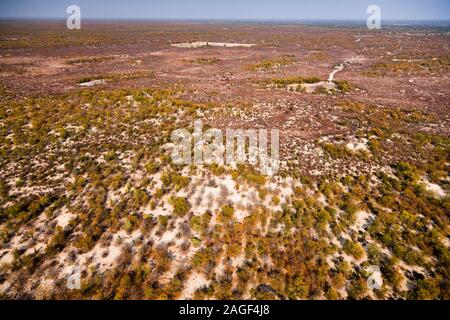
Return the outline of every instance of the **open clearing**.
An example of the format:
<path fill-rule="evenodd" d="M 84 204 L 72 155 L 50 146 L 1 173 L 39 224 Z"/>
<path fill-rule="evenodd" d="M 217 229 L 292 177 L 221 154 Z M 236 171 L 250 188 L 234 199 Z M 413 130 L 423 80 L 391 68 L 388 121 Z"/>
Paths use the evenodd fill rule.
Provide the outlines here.
<path fill-rule="evenodd" d="M 213 42 L 191 42 L 187 43 L 178 43 L 172 44 L 173 47 L 184 48 L 205 48 L 212 47 L 231 48 L 250 48 L 256 45 L 254 44 L 230 43 L 214 42 Z"/>

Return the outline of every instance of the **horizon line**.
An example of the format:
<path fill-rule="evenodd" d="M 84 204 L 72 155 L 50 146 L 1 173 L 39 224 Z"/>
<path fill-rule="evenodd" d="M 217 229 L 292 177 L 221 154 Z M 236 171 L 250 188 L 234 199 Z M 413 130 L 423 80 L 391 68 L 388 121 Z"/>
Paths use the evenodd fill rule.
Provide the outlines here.
<path fill-rule="evenodd" d="M 320 18 L 300 18 L 296 19 L 288 18 L 156 18 L 152 17 L 148 18 L 110 17 L 87 17 L 82 20 L 101 20 L 105 21 L 112 20 L 135 21 L 259 21 L 263 22 L 268 21 L 317 21 L 321 22 L 338 21 L 351 21 L 366 22 L 366 19 L 342 19 Z M 68 17 L 12 17 L 0 16 L 0 20 L 66 20 Z M 450 22 L 450 18 L 446 19 L 382 19 L 382 21 L 395 22 L 401 21 L 408 22 Z"/>

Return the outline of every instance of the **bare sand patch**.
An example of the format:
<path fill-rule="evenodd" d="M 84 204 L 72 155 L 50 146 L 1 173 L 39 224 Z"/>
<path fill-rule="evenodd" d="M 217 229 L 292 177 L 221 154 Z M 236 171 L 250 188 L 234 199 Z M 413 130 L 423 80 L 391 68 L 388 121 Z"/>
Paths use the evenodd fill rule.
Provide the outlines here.
<path fill-rule="evenodd" d="M 442 198 L 446 196 L 446 193 L 444 189 L 437 184 L 431 182 L 424 178 L 422 181 L 425 186 L 426 190 L 433 193 L 435 195 Z"/>
<path fill-rule="evenodd" d="M 186 43 L 177 43 L 171 44 L 171 46 L 181 48 L 199 48 L 214 47 L 235 48 L 239 47 L 248 48 L 249 48 L 257 45 L 253 44 L 232 43 L 211 42 L 188 42 Z"/>
<path fill-rule="evenodd" d="M 106 84 L 106 80 L 102 79 L 96 79 L 98 80 L 94 80 L 86 82 L 80 83 L 79 86 L 86 87 L 90 87 L 98 85 Z"/>
<path fill-rule="evenodd" d="M 191 299 L 194 297 L 193 296 L 197 290 L 205 286 L 209 285 L 210 281 L 208 281 L 204 275 L 196 273 L 195 273 L 190 276 L 186 282 L 184 291 L 183 292 L 180 298 L 180 300 Z"/>

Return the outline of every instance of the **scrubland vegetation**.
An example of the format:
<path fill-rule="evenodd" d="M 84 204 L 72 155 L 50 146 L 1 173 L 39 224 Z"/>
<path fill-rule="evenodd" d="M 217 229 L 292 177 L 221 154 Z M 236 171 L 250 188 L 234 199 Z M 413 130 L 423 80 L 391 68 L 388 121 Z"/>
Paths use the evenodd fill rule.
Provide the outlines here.
<path fill-rule="evenodd" d="M 258 72 L 262 72 L 275 71 L 280 69 L 291 65 L 295 63 L 295 57 L 291 55 L 287 55 L 274 59 L 270 59 L 264 60 L 256 64 L 249 66 L 250 70 Z"/>
<path fill-rule="evenodd" d="M 354 88 L 349 82 L 345 80 L 339 81 L 334 81 L 330 83 L 321 79 L 317 77 L 301 77 L 296 77 L 269 79 L 258 81 L 257 85 L 264 88 L 268 88 L 285 89 L 290 91 L 301 92 L 308 92 L 316 94 L 323 94 L 344 93 L 349 92 Z M 308 90 L 308 85 L 316 85 L 312 91 Z"/>
<path fill-rule="evenodd" d="M 169 141 L 169 134 L 175 125 L 188 124 L 199 110 L 215 114 L 215 107 L 179 100 L 180 91 L 175 88 L 167 91 L 142 90 L 109 92 L 86 90 L 74 95 L 27 101 L 10 101 L 2 116 L 2 138 L 1 229 L 2 253 L 12 257 L 2 264 L 2 274 L 7 274 L 11 285 L 3 293 L 10 297 L 23 297 L 24 292 L 14 290 L 15 284 L 25 278 L 46 298 L 80 298 L 125 299 L 130 298 L 173 299 L 182 297 L 190 276 L 201 275 L 206 281 L 192 290 L 195 298 L 238 299 L 384 298 L 391 297 L 414 299 L 448 298 L 449 249 L 445 244 L 448 223 L 449 197 L 438 197 L 426 189 L 421 180 L 423 176 L 447 188 L 446 173 L 449 151 L 448 139 L 423 135 L 412 137 L 417 154 L 430 142 L 435 146 L 428 158 L 435 161 L 423 163 L 392 162 L 389 173 L 380 170 L 371 176 L 325 176 L 311 180 L 306 177 L 272 180 L 287 189 L 281 192 L 271 187 L 272 178 L 264 177 L 246 165 L 233 171 L 216 165 L 202 168 L 174 166 L 161 148 Z M 345 101 L 341 108 L 371 126 L 366 135 L 380 143 L 371 145 L 370 156 L 377 157 L 385 151 L 383 141 L 394 134 L 396 122 L 416 123 L 427 116 L 417 113 L 400 113 Z M 210 187 L 207 179 L 226 179 L 227 175 L 234 183 L 237 191 L 254 188 L 257 196 L 246 207 L 228 197 L 234 191 L 227 183 L 221 187 L 222 207 L 216 202 L 203 209 L 188 192 Z M 64 285 L 64 266 L 70 262 L 78 264 L 85 260 L 81 290 L 69 291 Z M 382 289 L 373 292 L 367 288 L 365 266 L 380 265 L 386 278 Z M 329 142 L 322 147 L 332 160 L 359 157 L 357 153 Z M 50 270 L 56 280 L 53 287 L 45 288 L 41 282 Z M 110 261 L 112 268 L 102 263 L 113 251 L 118 251 L 116 260 Z"/>
<path fill-rule="evenodd" d="M 100 63 L 111 60 L 115 58 L 114 56 L 100 56 L 96 57 L 85 57 L 75 58 L 67 60 L 67 63 L 71 65 L 78 64 L 83 64 Z"/>
<path fill-rule="evenodd" d="M 303 77 L 297 76 L 299 77 L 292 77 L 280 79 L 272 79 L 261 81 L 260 84 L 267 85 L 272 85 L 276 87 L 277 88 L 286 88 L 290 84 L 301 84 L 306 83 L 310 84 L 313 83 L 317 83 L 321 81 L 321 79 L 317 77 Z"/>
<path fill-rule="evenodd" d="M 355 43 L 356 30 L 321 30 L 320 42 L 309 29 L 265 29 L 262 35 L 237 26 L 220 32 L 203 26 L 150 26 L 142 25 L 122 26 L 117 32 L 93 31 L 83 34 L 40 29 L 26 40 L 27 27 L 17 29 L 17 39 L 0 41 L 0 48 L 10 54 L 30 47 L 45 56 L 48 49 L 78 51 L 63 55 L 65 72 L 30 74 L 28 67 L 14 62 L 0 67 L 0 299 L 423 299 L 450 299 L 449 182 L 450 146 L 445 73 L 448 62 L 447 57 L 408 62 L 382 60 L 382 50 L 365 39 Z M 281 169 L 275 176 L 263 176 L 253 165 L 175 165 L 171 159 L 171 132 L 182 127 L 191 131 L 195 119 L 203 119 L 205 128 L 280 128 Z M 330 84 L 322 77 L 302 77 L 297 74 L 326 75 L 338 61 L 347 61 L 350 50 L 366 56 Z M 258 44 L 251 47 L 219 47 L 179 48 L 169 45 L 199 39 L 215 39 L 229 43 L 247 43 L 251 35 Z M 441 82 L 430 91 L 427 83 L 412 83 L 399 98 L 399 76 L 379 88 L 391 74 L 428 76 Z M 119 54 L 122 46 L 134 56 L 116 62 L 117 54 L 90 52 L 106 43 Z M 369 288 L 370 266 L 380 267 L 383 282 L 380 289 Z M 66 280 L 76 266 L 81 272 L 81 288 L 69 290 Z M 302 94 L 301 84 L 313 85 L 324 82 L 334 86 L 332 90 L 319 86 L 310 94 Z M 79 84 L 105 79 L 104 86 L 83 89 Z M 64 84 L 63 89 L 42 93 L 43 85 Z M 433 50 L 439 51 L 445 41 L 437 40 Z M 298 42 L 303 50 L 290 57 Z M 16 81 L 27 90 L 15 90 Z M 10 78 L 23 71 L 27 77 Z M 138 67 L 126 64 L 139 59 Z M 403 50 L 411 50 L 409 42 Z"/>
<path fill-rule="evenodd" d="M 111 83 L 112 82 L 116 82 L 130 80 L 145 78 L 151 78 L 154 76 L 153 72 L 146 70 L 148 71 L 141 71 L 130 73 L 115 73 L 102 75 L 98 75 L 81 77 L 78 81 L 79 84 L 85 83 L 96 80 L 104 80 Z"/>
<path fill-rule="evenodd" d="M 410 59 L 412 58 L 404 59 L 395 59 L 387 60 L 374 64 L 365 74 L 372 77 L 392 75 L 412 75 L 429 74 L 427 73 L 435 74 L 448 73 L 450 69 L 450 61 L 448 57 L 438 57 L 434 58 L 428 58 L 424 59 L 422 58 Z"/>
<path fill-rule="evenodd" d="M 185 62 L 198 65 L 206 65 L 215 64 L 221 61 L 217 58 L 215 57 L 198 57 L 200 58 L 190 59 L 184 59 Z"/>

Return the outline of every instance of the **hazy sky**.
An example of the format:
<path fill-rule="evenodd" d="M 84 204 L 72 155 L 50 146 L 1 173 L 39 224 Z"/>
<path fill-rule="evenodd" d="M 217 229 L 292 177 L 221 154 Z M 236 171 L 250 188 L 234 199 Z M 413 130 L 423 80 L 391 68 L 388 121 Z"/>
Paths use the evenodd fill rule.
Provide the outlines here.
<path fill-rule="evenodd" d="M 397 20 L 450 20 L 450 0 L 121 0 L 0 0 L 0 17 L 5 18 L 19 17 L 26 18 L 48 18 L 67 17 L 66 11 L 67 5 L 76 4 L 81 7 L 82 18 L 160 19 L 300 19 L 348 19 L 365 20 L 367 6 L 373 4 L 381 6 L 382 19 Z"/>

